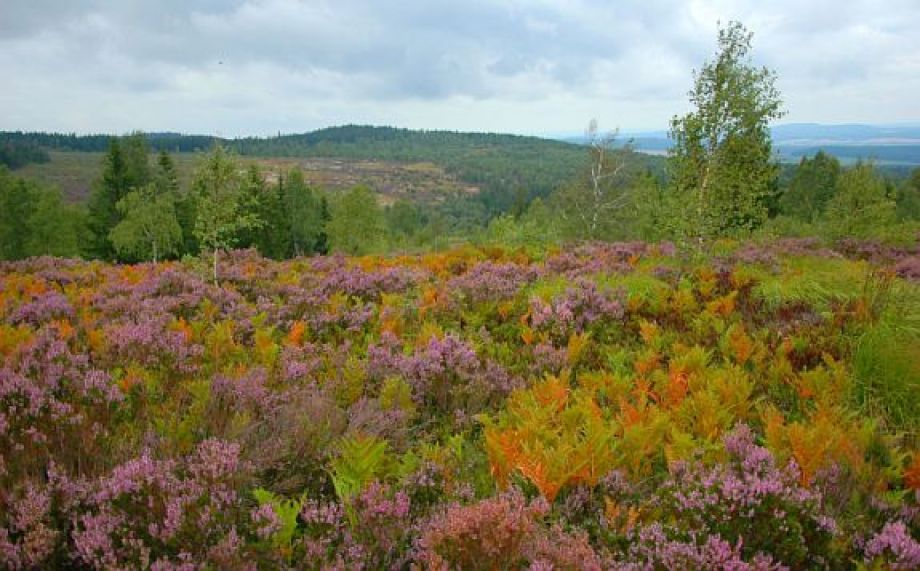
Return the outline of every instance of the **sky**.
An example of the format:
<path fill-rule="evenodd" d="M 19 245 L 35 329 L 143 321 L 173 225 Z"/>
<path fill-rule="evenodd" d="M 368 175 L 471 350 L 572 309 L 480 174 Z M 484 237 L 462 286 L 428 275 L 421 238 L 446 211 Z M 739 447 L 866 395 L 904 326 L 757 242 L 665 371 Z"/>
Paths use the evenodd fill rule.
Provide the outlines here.
<path fill-rule="evenodd" d="M 631 131 L 666 129 L 672 115 L 686 113 L 693 72 L 715 53 L 718 24 L 738 19 L 753 33 L 753 62 L 776 71 L 787 114 L 781 122 L 856 123 L 920 123 L 920 0 L 513 0 L 509 1 L 373 0 L 0 0 L 0 130 L 37 130 L 85 133 L 123 133 L 135 130 L 212 134 L 226 137 L 301 132 L 348 123 L 468 131 L 487 131 L 545 135 L 580 132 L 593 117 L 603 129 Z"/>

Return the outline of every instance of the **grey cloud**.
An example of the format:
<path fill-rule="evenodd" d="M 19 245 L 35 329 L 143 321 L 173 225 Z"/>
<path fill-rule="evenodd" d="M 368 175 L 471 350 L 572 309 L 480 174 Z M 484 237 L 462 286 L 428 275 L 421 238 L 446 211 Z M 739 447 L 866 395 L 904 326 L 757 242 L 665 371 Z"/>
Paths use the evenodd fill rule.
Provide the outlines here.
<path fill-rule="evenodd" d="M 96 130 L 146 128 L 260 133 L 311 128 L 349 120 L 485 130 L 500 122 L 503 128 L 520 131 L 577 130 L 581 125 L 562 125 L 577 114 L 596 115 L 610 126 L 658 128 L 682 108 L 692 73 L 715 50 L 715 20 L 742 19 L 755 33 L 755 58 L 778 71 L 793 118 L 809 121 L 808 112 L 849 120 L 917 119 L 910 96 L 891 93 L 920 88 L 912 55 L 920 52 L 920 43 L 912 32 L 920 26 L 920 5 L 914 0 L 871 1 L 779 0 L 772 2 L 713 0 L 513 0 L 509 2 L 413 0 L 390 2 L 347 0 L 164 0 L 0 1 L 0 71 L 15 84 L 0 94 L 0 104 L 11 111 L 1 128 L 80 129 L 96 123 Z M 844 86 L 885 92 L 887 109 L 867 109 L 865 94 L 854 104 L 836 95 Z M 132 118 L 145 124 L 122 124 Z"/>

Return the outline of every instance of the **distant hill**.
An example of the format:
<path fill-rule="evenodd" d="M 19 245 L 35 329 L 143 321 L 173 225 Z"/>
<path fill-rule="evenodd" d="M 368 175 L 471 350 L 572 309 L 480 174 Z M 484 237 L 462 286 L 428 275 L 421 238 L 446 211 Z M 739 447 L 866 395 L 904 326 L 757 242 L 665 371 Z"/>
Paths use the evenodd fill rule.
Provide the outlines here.
<path fill-rule="evenodd" d="M 273 158 L 318 158 L 409 163 L 432 163 L 442 168 L 448 176 L 468 187 L 476 187 L 487 209 L 494 211 L 507 210 L 517 189 L 525 189 L 531 197 L 548 195 L 555 188 L 573 178 L 584 164 L 586 154 L 583 148 L 571 143 L 537 137 L 502 134 L 412 130 L 399 128 L 347 125 L 303 133 L 261 138 L 256 137 L 227 139 L 203 135 L 186 135 L 174 133 L 146 133 L 151 149 L 182 153 L 202 151 L 219 142 L 248 157 Z M 66 152 L 59 155 L 73 161 L 72 152 L 105 152 L 110 136 L 11 132 L 0 132 L 0 141 L 34 145 L 51 151 Z M 661 172 L 661 159 L 645 156 L 646 166 Z"/>

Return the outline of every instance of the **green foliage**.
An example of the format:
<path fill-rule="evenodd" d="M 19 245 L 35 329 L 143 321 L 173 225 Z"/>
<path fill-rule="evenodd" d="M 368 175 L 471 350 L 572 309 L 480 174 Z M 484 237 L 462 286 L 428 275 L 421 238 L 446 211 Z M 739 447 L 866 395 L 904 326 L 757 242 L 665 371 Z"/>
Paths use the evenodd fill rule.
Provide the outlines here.
<path fill-rule="evenodd" d="M 531 203 L 523 214 L 517 218 L 510 214 L 502 215 L 492 219 L 483 236 L 483 241 L 487 243 L 518 248 L 537 249 L 560 242 L 560 231 L 558 227 L 558 220 L 553 215 L 551 210 L 541 199 L 537 198 Z"/>
<path fill-rule="evenodd" d="M 27 254 L 26 244 L 28 239 L 28 222 L 34 208 L 31 191 L 25 180 L 13 178 L 6 169 L 0 166 L 0 259 L 7 260 L 15 260 L 24 258 Z"/>
<path fill-rule="evenodd" d="M 371 190 L 363 186 L 358 186 L 348 192 L 333 204 L 332 216 L 326 226 L 331 250 L 352 255 L 360 255 L 372 252 L 381 246 L 384 233 L 384 223 L 382 213 Z"/>
<path fill-rule="evenodd" d="M 649 241 L 660 241 L 674 238 L 677 233 L 680 208 L 675 196 L 666 186 L 660 183 L 651 171 L 647 171 L 642 175 L 638 176 L 633 185 L 633 198 L 630 212 L 631 216 L 628 228 L 629 238 L 633 239 L 637 238 Z"/>
<path fill-rule="evenodd" d="M 140 132 L 124 138 L 112 138 L 109 143 L 109 148 L 104 160 L 103 171 L 100 178 L 94 185 L 88 201 L 88 223 L 94 239 L 89 247 L 90 254 L 105 259 L 113 259 L 115 250 L 109 238 L 111 231 L 121 221 L 122 215 L 116 205 L 129 193 L 150 183 L 151 177 L 148 161 L 148 149 L 145 137 Z"/>
<path fill-rule="evenodd" d="M 269 505 L 277 517 L 280 525 L 270 538 L 271 543 L 284 554 L 291 556 L 293 549 L 293 544 L 298 522 L 298 517 L 307 499 L 306 493 L 297 499 L 287 499 L 277 496 L 271 492 L 262 488 L 257 488 L 252 492 L 254 497 L 260 506 Z"/>
<path fill-rule="evenodd" d="M 896 221 L 896 205 L 889 195 L 887 186 L 883 178 L 879 176 L 872 163 L 860 163 L 844 171 L 838 179 L 835 196 L 828 202 L 824 215 L 825 230 L 828 236 L 835 239 L 844 237 L 859 238 L 866 238 L 874 236 Z"/>
<path fill-rule="evenodd" d="M 898 280 L 888 270 L 878 269 L 869 273 L 862 289 L 861 306 L 865 308 L 869 325 L 855 338 L 852 358 L 853 376 L 852 393 L 860 409 L 872 416 L 885 419 L 890 428 L 919 435 L 916 428 L 920 426 L 920 363 L 916 357 L 920 348 L 920 288 L 915 284 Z"/>
<path fill-rule="evenodd" d="M 625 222 L 632 218 L 630 208 L 633 203 L 632 190 L 638 161 L 630 145 L 620 146 L 616 144 L 616 132 L 605 135 L 599 134 L 596 122 L 592 121 L 586 132 L 588 156 L 578 176 L 553 194 L 552 207 L 559 216 L 563 237 L 576 240 L 621 239 L 625 236 L 624 228 Z"/>
<path fill-rule="evenodd" d="M 32 141 L 22 141 L 8 140 L 0 144 L 0 166 L 4 166 L 10 169 L 14 170 L 31 163 L 46 163 L 51 160 L 49 153 Z"/>
<path fill-rule="evenodd" d="M 752 34 L 736 21 L 719 30 L 719 50 L 714 61 L 708 62 L 696 73 L 690 100 L 693 110 L 682 117 L 675 117 L 671 123 L 671 136 L 675 144 L 668 154 L 672 188 L 684 206 L 683 219 L 686 224 L 684 231 L 688 236 L 702 240 L 714 237 L 746 233 L 759 227 L 767 218 L 767 204 L 774 190 L 778 169 L 772 161 L 769 122 L 782 116 L 780 95 L 774 86 L 775 74 L 766 68 L 757 68 L 751 63 L 750 54 Z"/>
<path fill-rule="evenodd" d="M 323 210 L 320 198 L 314 190 L 307 185 L 300 169 L 292 169 L 284 182 L 283 193 L 283 203 L 287 218 L 286 223 L 290 233 L 289 238 L 289 248 L 294 255 L 302 255 L 317 252 L 324 224 Z"/>
<path fill-rule="evenodd" d="M 898 189 L 896 201 L 897 205 L 897 212 L 899 220 L 920 220 L 920 166 L 912 171 L 911 175 L 908 179 L 904 181 Z"/>
<path fill-rule="evenodd" d="M 823 212 L 826 204 L 834 195 L 841 169 L 839 161 L 834 157 L 820 151 L 812 158 L 802 158 L 788 187 L 783 194 L 780 200 L 781 211 L 785 214 L 807 222 L 816 222 Z"/>
<path fill-rule="evenodd" d="M 158 193 L 163 194 L 168 194 L 178 199 L 180 192 L 180 188 L 177 169 L 173 158 L 165 151 L 161 151 L 157 157 L 156 170 L 154 176 L 154 181 Z"/>
<path fill-rule="evenodd" d="M 202 249 L 213 252 L 213 280 L 218 281 L 218 252 L 232 247 L 237 243 L 239 234 L 243 230 L 260 226 L 262 222 L 246 201 L 244 181 L 236 161 L 222 146 L 216 146 L 199 167 L 193 183 L 193 190 L 196 200 L 196 219 L 194 231 Z"/>
<path fill-rule="evenodd" d="M 55 189 L 45 188 L 20 178 L 15 178 L 4 168 L 0 166 L 0 260 L 15 260 L 38 255 L 78 256 L 84 220 L 82 211 L 77 207 L 63 202 L 60 192 Z"/>
<path fill-rule="evenodd" d="M 182 240 L 182 230 L 176 216 L 173 193 L 158 193 L 155 186 L 151 184 L 141 189 L 130 192 L 116 205 L 123 219 L 110 231 L 109 238 L 119 256 L 128 260 L 150 260 L 157 262 L 160 257 L 175 254 Z"/>
<path fill-rule="evenodd" d="M 384 215 L 386 221 L 387 229 L 392 240 L 397 244 L 404 243 L 414 238 L 424 225 L 424 218 L 420 207 L 412 202 L 400 199 L 385 208 Z"/>
<path fill-rule="evenodd" d="M 28 239 L 26 243 L 26 254 L 30 256 L 49 255 L 63 257 L 77 257 L 81 252 L 81 245 L 85 236 L 85 217 L 82 208 L 64 202 L 60 192 L 56 189 L 40 189 L 35 190 L 33 211 L 28 224 Z"/>
<path fill-rule="evenodd" d="M 754 288 L 754 294 L 770 308 L 775 308 L 790 302 L 803 302 L 821 311 L 828 311 L 833 303 L 857 299 L 861 292 L 853 285 L 863 282 L 867 272 L 867 265 L 863 262 L 810 256 L 806 257 L 790 258 L 783 261 L 784 271 L 778 274 L 764 274 Z"/>
<path fill-rule="evenodd" d="M 853 359 L 855 380 L 853 390 L 857 404 L 872 415 L 886 418 L 894 430 L 915 430 L 920 424 L 920 368 L 915 357 L 920 346 L 920 336 L 897 330 L 886 324 L 881 324 L 868 330 L 858 338 Z"/>
<path fill-rule="evenodd" d="M 371 481 L 382 476 L 387 465 L 388 458 L 387 453 L 388 444 L 385 440 L 381 440 L 373 436 L 359 435 L 344 437 L 339 444 L 339 453 L 331 460 L 331 469 L 333 485 L 338 497 L 347 504 L 362 491 Z"/>

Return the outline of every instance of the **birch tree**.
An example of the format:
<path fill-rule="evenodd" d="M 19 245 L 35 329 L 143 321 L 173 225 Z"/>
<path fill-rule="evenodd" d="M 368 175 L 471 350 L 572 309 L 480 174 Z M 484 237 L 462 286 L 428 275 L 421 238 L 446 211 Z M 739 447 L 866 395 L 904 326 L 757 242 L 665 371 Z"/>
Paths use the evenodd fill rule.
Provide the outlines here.
<path fill-rule="evenodd" d="M 774 188 L 779 166 L 773 161 L 769 123 L 783 116 L 780 95 L 774 84 L 776 76 L 770 69 L 753 65 L 750 54 L 752 34 L 739 23 L 733 22 L 719 30 L 719 49 L 714 60 L 707 62 L 694 75 L 694 85 L 689 95 L 693 110 L 684 116 L 672 118 L 670 134 L 674 144 L 669 154 L 669 166 L 672 188 L 684 205 L 684 219 L 688 225 L 686 233 L 701 243 L 711 237 L 746 233 L 760 226 L 767 218 L 767 203 Z"/>
<path fill-rule="evenodd" d="M 218 144 L 199 167 L 194 178 L 193 189 L 196 199 L 197 216 L 194 231 L 203 252 L 210 252 L 212 256 L 212 273 L 216 284 L 218 280 L 218 264 L 219 252 L 232 248 L 237 243 L 240 231 L 260 226 L 262 222 L 252 209 L 246 207 L 244 196 L 244 179 L 239 165 L 225 149 Z"/>
<path fill-rule="evenodd" d="M 595 240 L 614 237 L 623 227 L 625 209 L 631 202 L 632 185 L 637 163 L 631 143 L 617 145 L 617 131 L 604 134 L 599 131 L 596 120 L 592 120 L 586 130 L 585 137 L 588 152 L 587 163 L 582 175 L 555 194 L 554 205 L 562 221 L 563 233 L 568 238 Z"/>
<path fill-rule="evenodd" d="M 182 241 L 182 231 L 177 218 L 172 194 L 157 193 L 153 185 L 149 185 L 140 190 L 130 192 L 116 204 L 122 218 L 109 234 L 109 238 L 119 256 L 128 259 L 151 260 L 155 263 L 163 256 L 174 254 Z"/>

